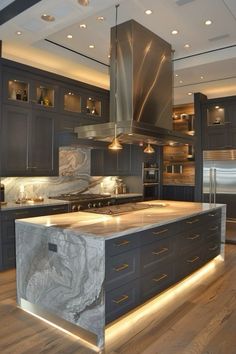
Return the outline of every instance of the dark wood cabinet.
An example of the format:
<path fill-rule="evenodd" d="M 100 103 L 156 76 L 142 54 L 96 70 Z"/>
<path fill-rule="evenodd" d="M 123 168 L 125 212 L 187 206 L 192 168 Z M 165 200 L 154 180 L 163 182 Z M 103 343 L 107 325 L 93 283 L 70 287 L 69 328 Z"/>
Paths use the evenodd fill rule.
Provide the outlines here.
<path fill-rule="evenodd" d="M 201 267 L 220 253 L 221 243 L 221 208 L 210 211 L 175 222 L 109 240 L 105 241 L 105 251 L 106 259 L 105 266 L 106 270 L 105 287 L 105 301 L 106 323 L 113 321 L 123 314 L 161 292 Z"/>
<path fill-rule="evenodd" d="M 123 145 L 123 149 L 118 151 L 113 151 L 108 149 L 95 149 L 91 151 L 91 176 L 124 176 L 137 175 L 141 176 L 142 170 L 143 152 L 141 148 L 137 146 L 133 145 Z"/>
<path fill-rule="evenodd" d="M 58 150 L 56 142 L 57 122 L 55 113 L 42 111 L 39 109 L 26 108 L 13 105 L 4 105 L 3 109 L 1 139 L 1 147 L 4 152 L 2 155 L 2 176 L 49 176 L 58 175 Z"/>
<path fill-rule="evenodd" d="M 16 258 L 15 255 L 15 220 L 17 219 L 33 217 L 45 215 L 50 215 L 54 214 L 65 213 L 69 211 L 68 205 L 67 204 L 63 205 L 42 206 L 29 208 L 22 208 L 18 210 L 1 211 L 0 228 L 0 271 L 13 268 L 15 267 Z"/>
<path fill-rule="evenodd" d="M 164 185 L 162 191 L 162 199 L 167 200 L 187 201 L 194 201 L 194 193 L 195 187 L 193 186 L 187 186 L 169 185 Z"/>
<path fill-rule="evenodd" d="M 203 139 L 202 146 L 203 150 L 231 149 L 236 147 L 236 99 L 230 98 L 231 99 L 224 100 L 220 99 L 216 100 L 208 100 L 207 104 L 202 107 L 203 120 L 202 121 L 202 133 Z"/>

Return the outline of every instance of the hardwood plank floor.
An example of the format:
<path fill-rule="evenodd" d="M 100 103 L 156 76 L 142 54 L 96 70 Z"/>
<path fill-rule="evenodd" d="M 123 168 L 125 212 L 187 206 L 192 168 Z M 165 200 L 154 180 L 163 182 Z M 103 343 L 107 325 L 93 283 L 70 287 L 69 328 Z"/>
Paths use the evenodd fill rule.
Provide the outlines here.
<path fill-rule="evenodd" d="M 236 354 L 236 352 L 236 264 L 236 245 L 226 245 L 226 260 L 219 273 L 213 277 L 199 283 L 183 304 L 163 319 L 154 321 L 146 328 L 133 336 L 107 347 L 104 353 L 115 354 Z M 7 354 L 80 354 L 93 354 L 93 350 L 85 347 L 76 339 L 35 318 L 16 307 L 15 290 L 15 271 L 7 271 L 0 274 L 0 354 Z"/>

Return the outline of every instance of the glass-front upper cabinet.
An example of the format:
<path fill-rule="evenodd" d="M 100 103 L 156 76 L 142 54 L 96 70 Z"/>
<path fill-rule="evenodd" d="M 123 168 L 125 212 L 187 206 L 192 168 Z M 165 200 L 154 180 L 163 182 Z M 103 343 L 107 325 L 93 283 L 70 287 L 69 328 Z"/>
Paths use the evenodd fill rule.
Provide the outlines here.
<path fill-rule="evenodd" d="M 96 99 L 92 97 L 88 97 L 86 103 L 86 114 L 93 116 L 101 117 L 102 113 L 102 107 L 101 100 Z"/>
<path fill-rule="evenodd" d="M 216 105 L 208 106 L 207 111 L 207 125 L 210 126 L 217 126 L 224 125 L 225 123 L 225 109 L 223 105 L 217 104 Z"/>
<path fill-rule="evenodd" d="M 18 101 L 29 102 L 29 82 L 14 78 L 7 80 L 7 97 L 9 100 Z"/>
<path fill-rule="evenodd" d="M 37 84 L 36 87 L 36 104 L 41 105 L 47 107 L 54 107 L 55 93 L 55 89 L 52 87 L 48 85 L 42 84 Z"/>
<path fill-rule="evenodd" d="M 64 94 L 63 98 L 64 106 L 64 110 L 66 111 L 78 113 L 81 113 L 81 97 L 78 93 L 71 91 L 65 91 Z"/>

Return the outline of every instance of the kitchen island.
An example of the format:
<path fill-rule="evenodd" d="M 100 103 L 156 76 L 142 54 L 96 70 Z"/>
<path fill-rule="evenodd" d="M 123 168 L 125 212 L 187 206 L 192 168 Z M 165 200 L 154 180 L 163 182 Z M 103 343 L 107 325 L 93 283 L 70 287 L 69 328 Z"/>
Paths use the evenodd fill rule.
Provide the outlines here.
<path fill-rule="evenodd" d="M 152 202 L 132 203 L 98 209 L 97 213 L 81 212 L 18 220 L 16 222 L 17 289 L 17 302 L 22 308 L 48 320 L 100 347 L 104 348 L 104 337 L 106 325 L 186 277 L 220 254 L 224 256 L 225 225 L 226 205 L 213 205 L 202 203 L 151 201 Z"/>

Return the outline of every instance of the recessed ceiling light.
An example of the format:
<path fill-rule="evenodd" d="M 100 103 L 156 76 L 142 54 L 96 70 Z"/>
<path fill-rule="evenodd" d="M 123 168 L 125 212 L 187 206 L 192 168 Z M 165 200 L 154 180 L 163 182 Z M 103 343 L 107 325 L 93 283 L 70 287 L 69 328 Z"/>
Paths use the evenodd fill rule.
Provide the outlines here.
<path fill-rule="evenodd" d="M 180 32 L 177 30 L 172 30 L 171 34 L 172 33 L 174 35 L 178 34 Z"/>
<path fill-rule="evenodd" d="M 82 29 L 86 29 L 87 27 L 87 25 L 83 23 L 84 24 L 80 24 L 80 28 Z"/>
<path fill-rule="evenodd" d="M 18 35 L 22 35 L 22 32 L 21 31 L 17 31 L 16 34 Z"/>
<path fill-rule="evenodd" d="M 181 84 L 184 82 L 181 80 L 178 82 Z"/>
<path fill-rule="evenodd" d="M 90 49 L 94 49 L 95 47 L 96 46 L 92 44 L 90 45 L 89 46 Z"/>
<path fill-rule="evenodd" d="M 193 93 L 192 92 L 188 92 L 187 95 L 191 96 Z"/>
<path fill-rule="evenodd" d="M 51 15 L 45 14 L 44 13 L 41 17 L 41 19 L 42 19 L 47 22 L 51 22 L 55 21 L 55 17 Z"/>
<path fill-rule="evenodd" d="M 219 106 L 215 106 L 215 109 L 219 109 L 220 107 Z"/>
<path fill-rule="evenodd" d="M 144 12 L 148 15 L 152 14 L 152 10 L 149 9 Z"/>
<path fill-rule="evenodd" d="M 212 24 L 212 21 L 210 20 L 206 20 L 205 22 L 205 26 L 206 25 L 208 26 Z"/>
<path fill-rule="evenodd" d="M 200 79 L 204 79 L 204 76 L 200 76 Z"/>
<path fill-rule="evenodd" d="M 108 54 L 108 58 L 112 57 L 110 56 L 112 55 Z"/>
<path fill-rule="evenodd" d="M 89 0 L 78 0 L 78 3 L 83 6 L 88 6 L 89 4 Z"/>
<path fill-rule="evenodd" d="M 98 16 L 97 19 L 99 21 L 104 21 L 105 19 L 105 17 L 103 16 Z"/>
<path fill-rule="evenodd" d="M 190 48 L 190 44 L 185 44 L 184 47 L 186 48 Z"/>
<path fill-rule="evenodd" d="M 177 77 L 180 75 L 176 74 L 174 75 Z"/>
<path fill-rule="evenodd" d="M 68 34 L 67 37 L 68 39 L 72 39 L 74 37 L 70 34 Z"/>

